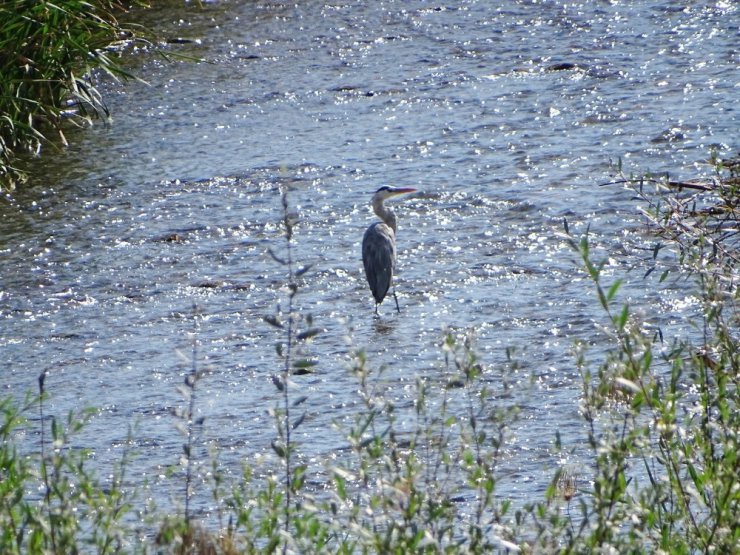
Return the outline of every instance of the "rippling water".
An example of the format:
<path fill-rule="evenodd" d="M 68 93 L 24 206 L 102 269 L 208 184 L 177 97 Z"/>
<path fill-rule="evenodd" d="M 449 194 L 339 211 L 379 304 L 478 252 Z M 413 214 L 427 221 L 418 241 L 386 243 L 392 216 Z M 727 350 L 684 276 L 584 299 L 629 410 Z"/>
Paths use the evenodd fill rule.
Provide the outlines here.
<path fill-rule="evenodd" d="M 621 158 L 627 171 L 666 171 L 685 178 L 712 172 L 701 163 L 713 148 L 726 155 L 737 149 L 738 8 L 731 2 L 681 4 L 665 0 L 650 2 L 460 2 L 444 5 L 421 2 L 307 2 L 299 6 L 269 2 L 224 3 L 149 12 L 165 35 L 195 40 L 169 49 L 204 61 L 164 61 L 146 51 L 131 56 L 132 70 L 150 83 L 103 84 L 114 120 L 71 135 L 72 147 L 38 159 L 30 188 L 5 197 L 0 206 L 2 384 L 13 395 L 35 389 L 38 374 L 48 370 L 49 414 L 87 405 L 103 409 L 76 441 L 94 451 L 102 466 L 119 456 L 128 425 L 138 421 L 135 475 L 155 478 L 179 458 L 181 442 L 167 409 L 182 403 L 175 389 L 188 369 L 175 352 L 189 352 L 193 303 L 200 312 L 197 334 L 201 364 L 213 370 L 199 393 L 209 438 L 219 443 L 225 465 L 268 450 L 273 433 L 267 411 L 277 395 L 269 377 L 278 367 L 273 345 L 280 337 L 261 320 L 283 297 L 284 271 L 267 252 L 282 249 L 280 188 L 286 188 L 300 217 L 293 248 L 300 262 L 315 265 L 302 281 L 297 303 L 324 330 L 307 352 L 321 361 L 315 373 L 295 380 L 310 397 L 300 448 L 310 455 L 325 454 L 344 444 L 340 435 L 326 432 L 332 421 L 350 418 L 358 402 L 347 364 L 353 348 L 365 348 L 372 366 L 387 368 L 385 376 L 400 404 L 411 401 L 416 375 L 440 383 L 445 370 L 439 346 L 444 328 L 472 330 L 497 402 L 504 402 L 500 385 L 506 347 L 516 347 L 520 364 L 512 400 L 522 406 L 521 420 L 511 426 L 501 489 L 522 499 L 537 498 L 560 461 L 550 450 L 556 427 L 567 447 L 578 447 L 583 438 L 578 412 L 581 386 L 570 349 L 575 339 L 593 339 L 602 320 L 592 293 L 557 234 L 565 217 L 574 231 L 591 230 L 614 275 L 630 277 L 624 298 L 643 310 L 649 323 L 670 331 L 691 306 L 691 284 L 666 287 L 643 277 L 652 242 L 642 231 L 635 203 L 625 189 L 597 186 L 610 178 L 609 162 Z M 376 321 L 360 262 L 360 237 L 372 218 L 368 199 L 381 183 L 417 187 L 421 193 L 395 203 L 399 218 L 399 316 L 387 302 Z"/>

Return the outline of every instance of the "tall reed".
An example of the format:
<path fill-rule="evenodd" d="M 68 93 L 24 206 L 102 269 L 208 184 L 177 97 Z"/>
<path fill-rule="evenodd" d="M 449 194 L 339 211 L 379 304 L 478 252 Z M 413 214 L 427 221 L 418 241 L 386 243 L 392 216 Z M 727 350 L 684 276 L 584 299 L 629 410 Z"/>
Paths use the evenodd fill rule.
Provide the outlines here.
<path fill-rule="evenodd" d="M 299 358 L 299 347 L 320 333 L 319 329 L 313 326 L 313 320 L 310 314 L 304 314 L 297 310 L 295 302 L 299 289 L 299 279 L 309 271 L 311 265 L 304 265 L 296 269 L 293 252 L 294 229 L 299 221 L 299 215 L 290 207 L 287 187 L 281 194 L 283 213 L 282 223 L 285 242 L 284 254 L 280 255 L 270 248 L 271 257 L 286 270 L 286 278 L 285 299 L 279 303 L 274 314 L 264 316 L 265 321 L 282 332 L 283 336 L 276 344 L 276 353 L 282 361 L 281 371 L 272 375 L 272 382 L 281 396 L 281 406 L 276 406 L 270 411 L 275 420 L 277 436 L 271 443 L 271 447 L 284 466 L 283 486 L 281 494 L 284 498 L 283 508 L 282 545 L 283 552 L 287 552 L 290 543 L 286 538 L 290 537 L 295 525 L 294 497 L 303 489 L 307 465 L 298 463 L 296 459 L 296 443 L 291 434 L 303 424 L 307 413 L 304 411 L 295 417 L 293 412 L 309 398 L 305 395 L 292 396 L 293 376 L 309 374 L 317 362 L 307 357 Z M 277 541 L 278 537 L 273 537 L 271 541 Z"/>

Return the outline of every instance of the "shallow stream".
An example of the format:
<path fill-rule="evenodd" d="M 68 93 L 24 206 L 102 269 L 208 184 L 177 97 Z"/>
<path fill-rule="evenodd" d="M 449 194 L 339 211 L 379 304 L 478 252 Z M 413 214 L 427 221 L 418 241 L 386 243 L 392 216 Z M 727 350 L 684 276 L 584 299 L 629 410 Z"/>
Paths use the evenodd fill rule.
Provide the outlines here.
<path fill-rule="evenodd" d="M 176 389 L 189 367 L 191 333 L 197 324 L 198 363 L 212 372 L 200 383 L 198 408 L 206 418 L 205 439 L 218 446 L 224 467 L 238 473 L 238 462 L 269 453 L 275 431 L 267 411 L 278 399 L 270 376 L 281 368 L 274 346 L 281 336 L 262 320 L 285 300 L 285 271 L 267 251 L 283 252 L 281 190 L 288 189 L 291 208 L 299 214 L 292 252 L 298 263 L 314 265 L 302 278 L 296 306 L 323 330 L 305 352 L 319 362 L 312 374 L 294 377 L 309 410 L 297 440 L 307 457 L 325 458 L 347 443 L 331 426 L 361 410 L 349 366 L 353 350 L 365 348 L 371 368 L 380 369 L 398 406 L 411 406 L 418 375 L 440 385 L 447 379 L 440 345 L 445 329 L 472 334 L 495 402 L 519 404 L 521 418 L 510 427 L 502 468 L 501 492 L 519 499 L 538 500 L 558 465 L 575 464 L 585 434 L 579 414 L 580 380 L 572 350 L 575 341 L 596 339 L 605 321 L 594 292 L 560 236 L 565 218 L 576 235 L 589 228 L 597 257 L 609 256 L 608 275 L 628 280 L 621 297 L 670 340 L 693 307 L 691 282 L 659 284 L 656 275 L 643 279 L 655 242 L 645 231 L 631 192 L 619 186 L 599 186 L 615 176 L 610 164 L 621 159 L 626 171 L 667 171 L 681 179 L 711 174 L 709 150 L 731 156 L 738 145 L 738 6 L 733 2 L 468 2 L 218 2 L 149 11 L 146 22 L 175 41 L 167 51 L 204 60 L 164 60 L 147 49 L 130 54 L 127 64 L 148 83 L 100 83 L 113 120 L 70 134 L 70 148 L 46 152 L 35 164 L 29 188 L 5 196 L 0 203 L 0 381 L 5 395 L 35 391 L 38 374 L 47 370 L 48 415 L 92 405 L 102 410 L 74 441 L 91 450 L 103 468 L 119 458 L 129 425 L 136 424 L 136 453 L 129 477 L 178 496 L 163 474 L 183 452 L 170 409 L 184 404 Z M 397 289 L 402 312 L 386 301 L 377 320 L 361 266 L 360 245 L 364 228 L 373 221 L 368 200 L 384 184 L 415 187 L 421 192 L 393 203 L 399 217 Z M 520 368 L 509 375 L 513 389 L 501 390 L 507 347 L 513 347 Z M 552 451 L 556 429 L 573 458 Z"/>

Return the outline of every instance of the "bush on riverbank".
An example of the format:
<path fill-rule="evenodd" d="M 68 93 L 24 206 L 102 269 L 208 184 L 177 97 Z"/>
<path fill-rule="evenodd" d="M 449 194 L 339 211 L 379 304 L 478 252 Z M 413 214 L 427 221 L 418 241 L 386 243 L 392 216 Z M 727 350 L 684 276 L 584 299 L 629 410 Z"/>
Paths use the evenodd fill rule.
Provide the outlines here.
<path fill-rule="evenodd" d="M 304 423 L 306 397 L 294 383 L 316 363 L 307 355 L 307 342 L 319 332 L 310 317 L 295 304 L 301 281 L 310 278 L 309 268 L 296 265 L 291 241 L 297 219 L 284 198 L 285 247 L 270 252 L 286 269 L 285 297 L 275 313 L 265 318 L 280 338 L 276 350 L 281 362 L 273 375 L 275 436 L 271 446 L 278 464 L 258 468 L 245 465 L 242 478 L 231 482 L 214 461 L 206 467 L 197 455 L 203 421 L 195 417 L 200 381 L 208 378 L 198 366 L 197 340 L 193 342 L 190 369 L 181 388 L 183 407 L 174 413 L 183 436 L 182 485 L 183 510 L 181 515 L 155 516 L 156 539 L 126 527 L 126 516 L 138 502 L 122 485 L 126 456 L 107 484 L 88 472 L 85 453 L 70 448 L 69 437 L 81 423 L 74 417 L 63 425 L 43 413 L 44 378 L 39 381 L 41 397 L 19 407 L 9 400 L 0 404 L 3 415 L 0 430 L 0 551 L 10 553 L 126 552 L 221 553 L 293 552 L 298 553 L 467 553 L 522 552 L 732 553 L 740 550 L 740 465 L 738 459 L 740 414 L 737 288 L 739 165 L 726 161 L 714 182 L 679 183 L 655 176 L 622 179 L 646 205 L 645 213 L 657 239 L 645 274 L 680 280 L 693 279 L 698 308 L 692 316 L 696 336 L 664 346 L 661 334 L 641 321 L 633 307 L 618 302 L 621 280 L 606 283 L 605 262 L 594 261 L 588 234 L 577 238 L 566 228 L 563 238 L 579 256 L 606 317 L 605 355 L 591 363 L 587 346 L 578 344 L 577 360 L 583 384 L 580 408 L 588 431 L 582 468 L 558 470 L 543 498 L 519 509 L 497 495 L 500 456 L 507 442 L 507 427 L 519 412 L 502 393 L 487 386 L 484 369 L 468 336 L 449 334 L 442 340 L 444 387 L 432 388 L 423 378 L 418 380 L 411 424 L 401 422 L 385 381 L 359 351 L 351 367 L 362 409 L 343 431 L 348 449 L 323 463 L 319 474 L 302 458 L 295 434 Z M 197 515 L 190 505 L 196 483 L 211 484 L 214 521 Z M 19 455 L 20 429 L 40 437 L 39 455 L 30 457 Z M 22 418 L 38 410 L 37 423 L 25 426 Z"/>
<path fill-rule="evenodd" d="M 115 16 L 122 11 L 121 5 L 111 0 L 93 0 L 82 2 L 76 0 L 42 1 L 9 0 L 0 2 L 0 189 L 9 187 L 22 178 L 23 172 L 13 166 L 17 153 L 38 153 L 53 133 L 65 145 L 63 122 L 80 125 L 96 116 L 107 115 L 107 110 L 91 76 L 91 71 L 97 69 L 114 75 L 130 77 L 116 61 L 110 46 L 131 36 L 131 31 L 122 28 Z"/>

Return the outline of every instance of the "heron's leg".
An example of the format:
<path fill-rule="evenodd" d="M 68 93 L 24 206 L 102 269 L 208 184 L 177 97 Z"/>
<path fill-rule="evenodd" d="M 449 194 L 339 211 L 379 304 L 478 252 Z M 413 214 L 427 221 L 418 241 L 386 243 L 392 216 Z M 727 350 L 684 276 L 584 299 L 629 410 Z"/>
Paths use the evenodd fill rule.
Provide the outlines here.
<path fill-rule="evenodd" d="M 394 287 L 393 294 L 397 310 L 398 313 L 400 313 L 400 309 L 399 304 L 396 293 L 395 289 Z"/>
<path fill-rule="evenodd" d="M 379 305 L 380 304 L 376 302 L 375 305 L 375 316 L 378 317 L 379 317 L 378 309 Z"/>

